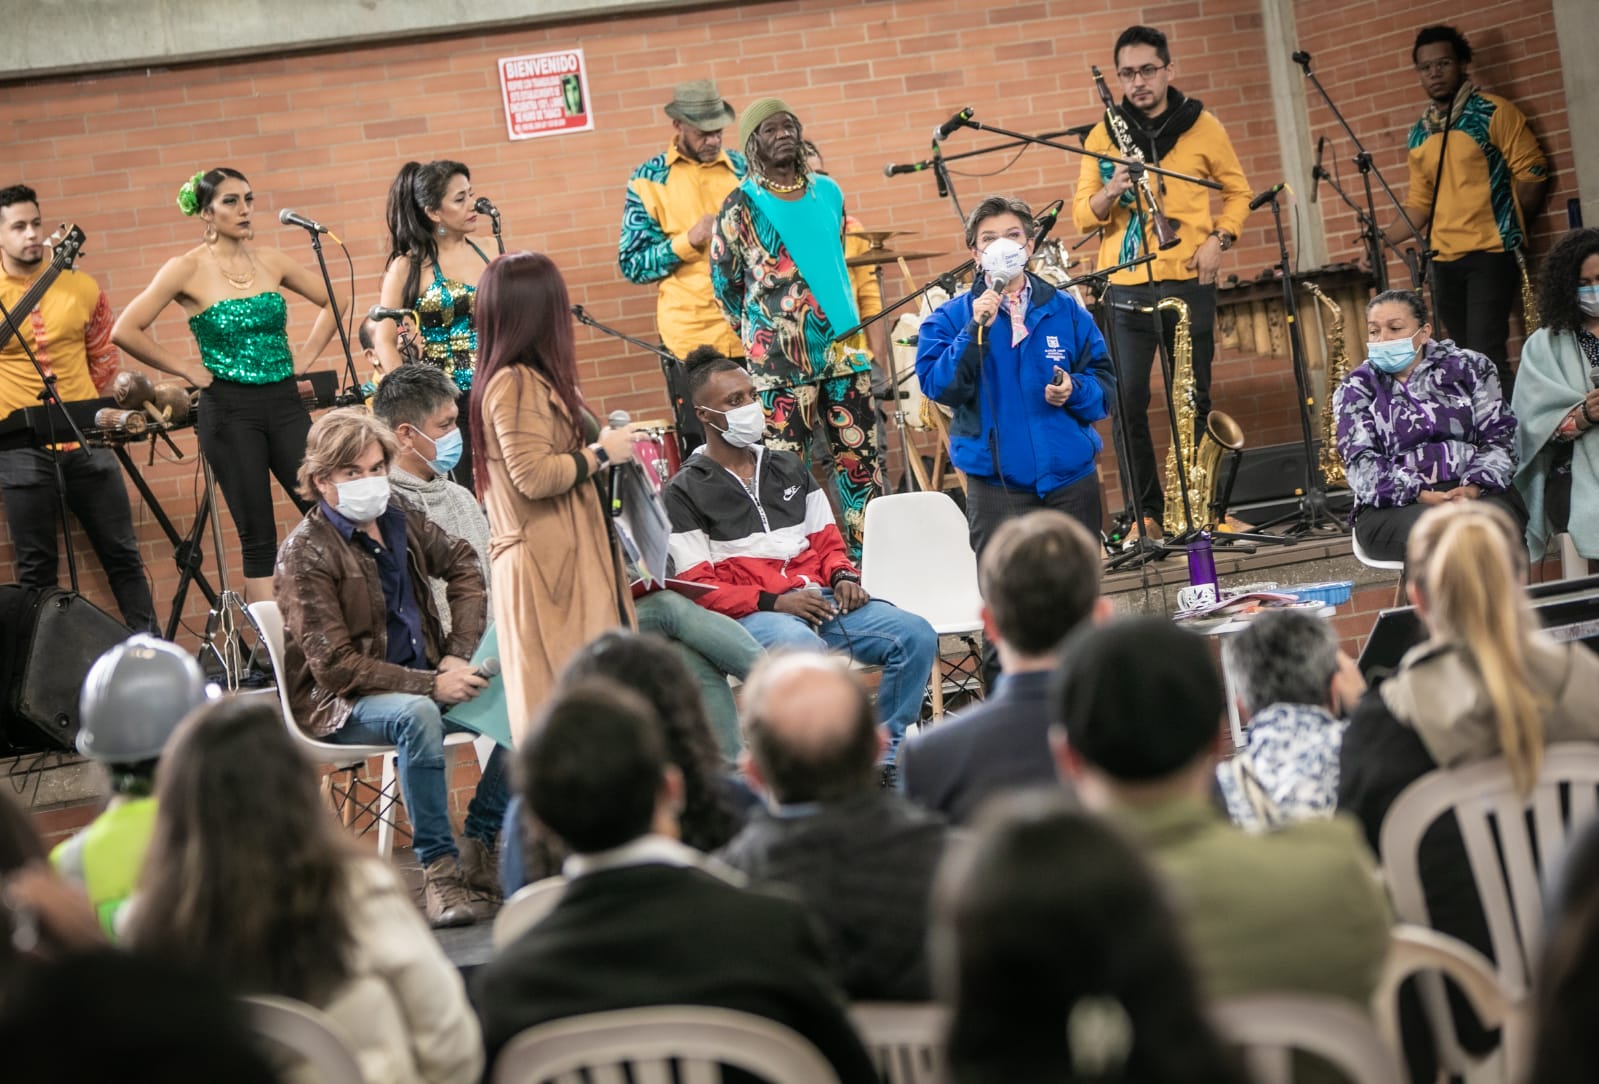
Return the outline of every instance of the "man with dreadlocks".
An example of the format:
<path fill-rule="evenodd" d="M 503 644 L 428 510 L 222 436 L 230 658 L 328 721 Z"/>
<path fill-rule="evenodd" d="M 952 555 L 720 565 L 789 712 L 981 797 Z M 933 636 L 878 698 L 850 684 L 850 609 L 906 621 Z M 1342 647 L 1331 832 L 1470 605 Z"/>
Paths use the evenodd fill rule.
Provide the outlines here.
<path fill-rule="evenodd" d="M 850 556 L 860 556 L 865 504 L 881 492 L 879 452 L 872 412 L 870 356 L 833 345 L 834 339 L 860 322 L 843 249 L 845 219 L 842 192 L 829 177 L 809 171 L 801 123 L 781 99 L 765 98 L 750 105 L 740 118 L 739 137 L 750 171 L 723 203 L 711 242 L 712 283 L 719 306 L 743 344 L 753 382 L 767 419 L 766 446 L 808 457 L 814 426 L 825 423 Z"/>

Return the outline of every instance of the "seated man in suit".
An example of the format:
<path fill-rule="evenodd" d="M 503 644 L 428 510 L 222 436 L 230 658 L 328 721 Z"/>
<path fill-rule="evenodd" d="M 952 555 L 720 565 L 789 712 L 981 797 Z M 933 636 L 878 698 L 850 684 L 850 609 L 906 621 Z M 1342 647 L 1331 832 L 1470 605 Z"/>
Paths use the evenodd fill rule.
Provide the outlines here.
<path fill-rule="evenodd" d="M 1140 617 L 1081 630 L 1065 644 L 1055 683 L 1053 744 L 1063 777 L 1072 778 L 1083 806 L 1119 822 L 1144 845 L 1172 888 L 1202 982 L 1211 998 L 1286 991 L 1330 995 L 1368 1004 L 1388 948 L 1391 914 L 1358 824 L 1348 817 L 1294 823 L 1264 835 L 1249 835 L 1229 822 L 1211 801 L 1225 704 L 1222 683 L 1202 637 L 1179 629 L 1166 618 Z"/>
<path fill-rule="evenodd" d="M 747 827 L 718 853 L 720 858 L 756 882 L 777 882 L 797 891 L 821 919 L 835 973 L 852 1000 L 925 1001 L 931 998 L 926 955 L 926 916 L 934 872 L 944 850 L 946 831 L 943 821 L 878 786 L 875 767 L 886 742 L 865 689 L 842 660 L 809 652 L 774 657 L 759 666 L 744 689 L 743 727 L 748 746 L 741 763 L 750 781 L 765 794 L 770 808 L 754 813 Z"/>
<path fill-rule="evenodd" d="M 277 556 L 273 588 L 284 619 L 285 677 L 295 720 L 307 733 L 329 743 L 396 746 L 399 780 L 424 881 L 425 911 L 433 926 L 466 925 L 493 913 L 499 900 L 496 843 L 507 800 L 504 749 L 495 747 L 467 811 L 464 836 L 458 849 L 449 816 L 444 737 L 448 728 L 440 708 L 475 698 L 488 683 L 469 663 L 486 622 L 486 587 L 478 558 L 470 544 L 443 531 L 419 509 L 392 495 L 388 475 L 398 448 L 392 430 L 364 409 L 350 408 L 325 413 L 311 428 L 298 479 L 302 496 L 318 502 L 285 540 Z M 452 622 L 446 635 L 427 580 L 443 579 Z"/>
<path fill-rule="evenodd" d="M 988 700 L 908 741 L 899 760 L 900 782 L 908 798 L 960 825 L 969 822 L 979 805 L 996 791 L 1054 781 L 1056 773 L 1047 738 L 1052 716 L 1047 700 L 1060 642 L 1086 621 L 1103 622 L 1111 612 L 1110 602 L 1100 594 L 1101 567 L 1097 541 L 1071 516 L 1055 510 L 1036 510 L 1005 521 L 994 533 L 978 564 L 985 639 L 996 647 L 1002 671 Z"/>
<path fill-rule="evenodd" d="M 745 890 L 719 877 L 711 860 L 678 841 L 676 815 L 684 797 L 682 775 L 668 763 L 653 710 L 639 696 L 611 682 L 575 683 L 552 700 L 531 739 L 518 750 L 522 796 L 533 816 L 570 849 L 563 871 L 569 883 L 553 911 L 485 964 L 474 984 L 490 1069 L 504 1046 L 521 1031 L 542 1023 L 583 1014 L 648 1006 L 687 1005 L 727 1008 L 769 1018 L 811 1041 L 832 1064 L 843 1084 L 877 1084 L 874 1068 L 847 1019 L 841 994 L 830 979 L 807 914 L 798 903 Z"/>
<path fill-rule="evenodd" d="M 709 609 L 736 618 L 764 647 L 843 651 L 859 661 L 884 667 L 876 701 L 892 740 L 888 760 L 908 726 L 917 720 L 938 648 L 938 638 L 926 620 L 866 594 L 825 495 L 796 453 L 762 447 L 768 423 L 749 374 L 738 363 L 704 346 L 686 358 L 688 388 L 695 411 L 706 430 L 706 443 L 669 482 L 665 500 L 671 523 L 670 555 L 681 578 L 715 586 L 697 601 Z"/>

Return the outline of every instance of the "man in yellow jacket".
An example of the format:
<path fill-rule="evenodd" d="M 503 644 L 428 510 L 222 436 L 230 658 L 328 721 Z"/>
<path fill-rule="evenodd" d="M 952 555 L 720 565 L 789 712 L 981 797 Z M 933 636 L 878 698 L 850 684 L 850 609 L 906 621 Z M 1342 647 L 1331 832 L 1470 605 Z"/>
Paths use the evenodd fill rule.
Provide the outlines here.
<path fill-rule="evenodd" d="M 1221 211 L 1213 215 L 1209 188 L 1147 174 L 1177 235 L 1177 245 L 1157 252 L 1150 224 L 1150 209 L 1142 203 L 1126 168 L 1084 156 L 1073 205 L 1073 219 L 1081 231 L 1101 231 L 1098 267 L 1111 267 L 1155 251 L 1152 287 L 1144 266 L 1111 274 L 1106 300 L 1110 306 L 1104 325 L 1125 391 L 1126 418 L 1117 419 L 1117 443 L 1126 493 L 1133 486 L 1140 493 L 1146 533 L 1158 538 L 1165 505 L 1149 428 L 1150 370 L 1157 347 L 1153 320 L 1146 310 L 1164 297 L 1178 297 L 1190 307 L 1196 421 L 1200 426 L 1209 410 L 1216 302 L 1215 284 L 1223 253 L 1233 247 L 1248 212 L 1250 189 L 1227 133 L 1214 115 L 1170 85 L 1174 67 L 1165 34 L 1148 26 L 1131 26 L 1119 35 L 1114 52 L 1116 73 L 1125 94 L 1116 109 L 1148 163 L 1221 183 Z M 1091 152 L 1122 155 L 1104 120 L 1089 133 L 1084 147 Z M 1175 316 L 1162 314 L 1168 352 L 1175 329 Z M 1198 434 L 1183 433 L 1185 442 Z"/>

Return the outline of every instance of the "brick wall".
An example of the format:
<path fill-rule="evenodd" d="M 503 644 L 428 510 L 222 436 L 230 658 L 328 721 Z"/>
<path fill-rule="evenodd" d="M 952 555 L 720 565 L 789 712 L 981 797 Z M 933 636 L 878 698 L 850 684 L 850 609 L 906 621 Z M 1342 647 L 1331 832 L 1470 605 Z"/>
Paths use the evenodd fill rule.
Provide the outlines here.
<path fill-rule="evenodd" d="M 900 245 L 949 253 L 913 267 L 926 276 L 962 258 L 955 217 L 924 174 L 885 179 L 882 166 L 924 156 L 930 127 L 967 104 L 985 121 L 1024 131 L 1057 129 L 1097 118 L 1088 64 L 1111 68 L 1110 48 L 1119 29 L 1138 19 L 1167 29 L 1178 57 L 1177 85 L 1206 102 L 1227 125 L 1253 186 L 1281 179 L 1257 0 L 1213 0 L 1127 6 L 1096 0 L 1036 2 L 985 11 L 948 0 L 865 0 L 814 5 L 785 2 L 724 6 L 276 58 L 102 74 L 6 86 L 0 106 L 0 129 L 9 153 L 2 181 L 23 180 L 39 189 L 47 220 L 77 220 L 91 239 L 82 267 L 98 277 L 120 309 L 148 282 L 162 262 L 198 241 L 200 226 L 173 207 L 176 187 L 193 170 L 228 163 L 250 175 L 260 210 L 258 239 L 310 260 L 303 234 L 271 222 L 281 208 L 292 207 L 333 225 L 354 260 L 357 312 L 375 303 L 383 253 L 382 207 L 388 183 L 403 160 L 450 157 L 470 164 L 476 188 L 503 209 L 509 244 L 555 253 L 578 300 L 599 319 L 641 337 L 652 335 L 653 290 L 623 281 L 613 257 L 624 182 L 633 166 L 664 147 L 670 131 L 661 109 L 674 82 L 710 74 L 736 106 L 773 92 L 785 96 L 824 150 L 856 213 L 872 227 L 915 230 Z M 1451 14 L 1441 2 L 1297 6 L 1302 46 L 1316 56 L 1323 78 L 1399 181 L 1403 131 L 1422 104 L 1407 59 L 1413 26 Z M 1566 136 L 1546 0 L 1527 5 L 1492 4 L 1463 24 L 1479 41 L 1483 82 L 1527 104 L 1557 163 L 1556 198 L 1573 187 L 1558 171 Z M 507 141 L 495 77 L 497 57 L 574 44 L 586 49 L 597 131 L 514 143 Z M 1218 359 L 1216 406 L 1234 412 L 1256 445 L 1296 436 L 1291 370 L 1284 361 L 1232 354 Z M 640 417 L 666 413 L 655 359 L 580 327 L 578 336 L 583 384 L 602 412 L 621 407 Z M 955 177 L 965 207 L 993 190 L 1017 193 L 1037 203 L 1070 197 L 1078 162 L 1035 148 L 995 178 Z M 192 456 L 181 465 L 159 461 L 145 473 L 182 530 L 191 522 L 195 481 Z M 1276 259 L 1267 216 L 1255 215 L 1223 269 L 1249 280 Z M 158 599 L 167 599 L 176 576 L 169 545 L 141 509 L 140 533 Z M 181 314 L 173 308 L 154 329 L 168 347 L 193 355 Z M 1333 259 L 1355 252 L 1346 217 L 1333 217 Z M 987 145 L 993 137 L 963 131 L 947 143 L 949 153 Z M 960 164 L 972 172 L 998 171 L 1011 159 L 997 155 Z M 309 330 L 308 308 L 291 304 L 291 338 Z M 92 598 L 109 599 L 93 559 L 85 582 Z M 0 543 L 0 583 L 13 578 L 9 545 Z M 347 274 L 337 247 L 329 246 L 336 281 Z M 283 529 L 293 522 L 291 505 L 280 500 Z M 1331 129 L 1313 108 L 1318 132 Z M 192 453 L 192 433 L 176 439 Z M 191 622 L 205 609 L 191 600 Z"/>

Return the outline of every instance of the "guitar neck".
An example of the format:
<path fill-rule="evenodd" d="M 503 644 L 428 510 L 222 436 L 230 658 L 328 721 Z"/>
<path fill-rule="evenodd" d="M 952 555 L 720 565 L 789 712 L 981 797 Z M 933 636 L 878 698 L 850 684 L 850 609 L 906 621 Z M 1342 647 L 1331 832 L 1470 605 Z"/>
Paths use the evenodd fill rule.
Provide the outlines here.
<path fill-rule="evenodd" d="M 14 330 L 12 320 L 17 326 L 31 312 L 58 276 L 63 268 L 60 263 L 53 261 L 50 267 L 45 270 L 14 307 L 9 307 L 11 321 L 7 321 L 0 317 L 0 349 L 4 348 L 9 342 Z"/>

